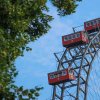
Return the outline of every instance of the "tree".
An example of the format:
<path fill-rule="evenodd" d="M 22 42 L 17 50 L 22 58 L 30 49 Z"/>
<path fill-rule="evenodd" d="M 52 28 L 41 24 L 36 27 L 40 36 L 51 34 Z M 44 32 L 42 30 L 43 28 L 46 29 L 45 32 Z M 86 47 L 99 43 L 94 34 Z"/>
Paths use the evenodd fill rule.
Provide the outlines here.
<path fill-rule="evenodd" d="M 28 51 L 32 49 L 31 48 L 26 46 L 30 41 L 33 41 L 37 39 L 44 34 L 46 34 L 50 28 L 50 24 L 49 26 L 50 21 L 52 21 L 53 17 L 47 14 L 47 13 L 49 10 L 47 6 L 46 5 L 47 0 L 0 0 L 0 99 L 10 100 L 14 100 L 16 98 L 20 100 L 22 100 L 25 98 L 29 99 L 32 98 L 33 100 L 37 97 L 39 96 L 39 91 L 43 88 L 41 87 L 36 87 L 33 89 L 25 89 L 21 86 L 22 87 L 17 87 L 14 83 L 14 79 L 17 75 L 18 73 L 15 66 L 14 65 L 16 58 L 23 55 L 24 50 Z M 61 16 L 64 16 L 70 14 L 74 12 L 77 5 L 76 4 L 77 1 L 80 1 L 81 0 L 76 0 L 76 1 L 72 0 L 50 0 L 54 6 L 56 6 L 58 10 L 58 14 Z"/>
<path fill-rule="evenodd" d="M 78 2 L 83 1 L 81 0 L 50 0 L 55 7 L 57 7 L 58 15 L 63 16 L 69 15 L 73 13 L 75 13 L 76 7 L 78 6 Z"/>

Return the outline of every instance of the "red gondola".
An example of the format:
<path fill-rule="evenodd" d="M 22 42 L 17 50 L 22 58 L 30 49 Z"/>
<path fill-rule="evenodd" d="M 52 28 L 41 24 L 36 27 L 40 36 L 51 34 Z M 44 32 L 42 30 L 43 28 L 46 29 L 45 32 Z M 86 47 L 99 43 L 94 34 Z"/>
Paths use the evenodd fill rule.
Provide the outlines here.
<path fill-rule="evenodd" d="M 91 21 L 84 22 L 84 27 L 86 32 L 87 31 L 89 33 L 91 33 L 99 30 L 100 26 L 100 18 L 96 18 L 98 19 L 89 20 Z"/>
<path fill-rule="evenodd" d="M 59 71 L 53 72 L 48 74 L 48 81 L 50 85 L 56 85 L 61 83 L 70 81 L 75 80 L 74 72 L 73 69 L 69 68 L 67 68 L 67 69 Z"/>
<path fill-rule="evenodd" d="M 64 47 L 70 47 L 75 46 L 81 44 L 88 43 L 88 38 L 85 32 L 83 31 L 79 31 L 81 32 L 78 32 L 71 34 L 63 36 L 62 37 L 62 43 Z"/>

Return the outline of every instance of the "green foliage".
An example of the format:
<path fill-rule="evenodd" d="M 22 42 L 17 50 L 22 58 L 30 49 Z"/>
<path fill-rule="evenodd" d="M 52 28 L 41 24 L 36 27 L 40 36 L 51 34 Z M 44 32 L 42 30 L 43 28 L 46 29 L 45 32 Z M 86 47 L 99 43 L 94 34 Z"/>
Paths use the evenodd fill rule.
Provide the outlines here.
<path fill-rule="evenodd" d="M 48 15 L 44 14 L 37 16 L 37 18 L 33 19 L 31 22 L 27 31 L 28 31 L 28 35 L 29 33 L 31 37 L 30 36 L 31 40 L 34 40 L 38 38 L 44 34 L 47 33 L 50 28 L 49 24 L 48 24 L 52 19 L 52 17 Z"/>
<path fill-rule="evenodd" d="M 31 48 L 25 46 L 31 41 L 33 41 L 47 32 L 49 29 L 50 28 L 49 23 L 52 19 L 52 17 L 44 13 L 48 11 L 48 9 L 45 4 L 46 4 L 46 0 L 38 0 L 37 2 L 34 0 L 0 0 L 0 74 L 0 99 L 13 100 L 16 98 L 20 100 L 23 100 L 25 97 L 29 99 L 32 98 L 34 99 L 39 96 L 39 92 L 37 88 L 34 89 L 34 93 L 32 90 L 33 89 L 28 89 L 24 90 L 23 87 L 18 87 L 15 85 L 14 84 L 14 78 L 17 76 L 18 72 L 16 71 L 16 67 L 14 66 L 14 62 L 16 58 L 23 55 L 24 50 L 28 51 L 32 49 Z M 30 23 L 33 23 L 33 20 L 36 21 L 33 30 L 36 30 L 36 26 L 37 27 L 38 33 L 35 31 L 32 33 L 30 31 Z M 35 34 L 35 35 L 32 36 L 32 34 Z M 41 87 L 40 90 L 42 89 Z"/>
<path fill-rule="evenodd" d="M 36 100 L 36 99 L 39 95 L 39 91 L 44 88 L 40 87 L 42 88 L 36 87 L 33 89 L 24 89 L 23 86 L 19 87 L 16 86 L 12 84 L 13 85 L 9 85 L 9 86 L 5 88 L 5 91 L 2 87 L 2 90 L 0 90 L 0 99 L 3 100 L 3 99 L 8 100 L 14 100 L 16 99 L 21 100 L 25 100 L 23 99 L 27 100 L 31 100 L 29 99 L 35 100 Z M 37 90 L 37 88 L 38 88 L 38 89 Z"/>
<path fill-rule="evenodd" d="M 81 0 L 50 0 L 55 7 L 57 7 L 58 15 L 62 16 L 69 15 L 73 13 L 75 13 L 76 7 L 78 6 L 77 2 L 83 1 Z"/>
<path fill-rule="evenodd" d="M 17 75 L 18 75 L 18 70 L 17 72 L 15 65 L 14 67 L 14 63 L 17 57 L 25 55 L 22 53 L 26 50 L 27 51 L 33 50 L 31 48 L 26 46 L 30 41 L 34 41 L 40 37 L 41 36 L 47 33 L 50 28 L 50 24 L 49 26 L 50 21 L 52 21 L 53 17 L 47 14 L 47 13 L 49 10 L 47 6 L 46 7 L 47 0 L 0 0 L 0 99 L 10 100 L 14 100 L 16 99 L 21 100 L 25 99 L 30 100 L 30 99 L 35 100 L 39 95 L 39 91 L 44 88 L 38 87 L 33 88 L 35 89 L 24 89 L 23 86 L 19 87 L 18 87 L 14 84 L 14 80 Z M 75 12 L 75 9 L 77 5 L 76 2 L 81 0 L 75 0 L 77 1 L 71 0 L 51 0 L 51 1 L 55 7 L 56 6 L 58 10 L 58 12 L 60 16 L 64 16 L 72 13 Z"/>

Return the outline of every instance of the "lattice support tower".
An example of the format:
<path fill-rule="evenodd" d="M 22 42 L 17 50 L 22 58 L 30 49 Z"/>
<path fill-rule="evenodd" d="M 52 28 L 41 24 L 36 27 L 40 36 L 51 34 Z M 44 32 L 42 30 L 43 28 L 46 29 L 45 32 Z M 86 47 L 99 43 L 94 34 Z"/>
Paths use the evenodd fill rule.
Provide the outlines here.
<path fill-rule="evenodd" d="M 74 47 L 70 48 L 66 48 L 63 52 L 62 55 L 59 53 L 54 53 L 55 56 L 57 60 L 58 64 L 57 71 L 58 69 L 58 71 L 72 66 L 74 70 L 76 78 L 74 81 L 66 82 L 56 85 L 53 86 L 53 91 L 52 100 L 87 100 L 88 90 L 88 86 L 89 76 L 92 68 L 92 64 L 96 57 L 96 55 L 97 55 L 100 48 L 100 31 L 95 32 L 88 35 L 89 39 L 90 42 L 88 44 L 84 45 L 80 45 L 73 48 Z"/>

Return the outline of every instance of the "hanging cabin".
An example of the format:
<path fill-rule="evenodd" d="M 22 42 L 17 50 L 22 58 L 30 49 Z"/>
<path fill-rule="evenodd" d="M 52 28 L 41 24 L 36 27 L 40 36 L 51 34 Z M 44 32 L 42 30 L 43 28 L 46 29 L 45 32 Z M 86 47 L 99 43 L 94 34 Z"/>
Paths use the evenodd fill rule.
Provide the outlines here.
<path fill-rule="evenodd" d="M 48 74 L 48 81 L 50 85 L 56 85 L 61 83 L 70 81 L 75 80 L 74 72 L 73 69 L 69 68 L 66 69 L 54 72 Z"/>
<path fill-rule="evenodd" d="M 84 44 L 88 43 L 88 38 L 85 32 L 84 31 L 81 31 L 71 34 L 63 36 L 62 37 L 62 43 L 64 47 L 72 47 L 77 45 Z"/>
<path fill-rule="evenodd" d="M 100 30 L 100 18 L 96 18 L 98 19 L 89 20 L 91 21 L 84 22 L 84 27 L 85 31 L 87 31 L 89 33 L 95 32 Z"/>

